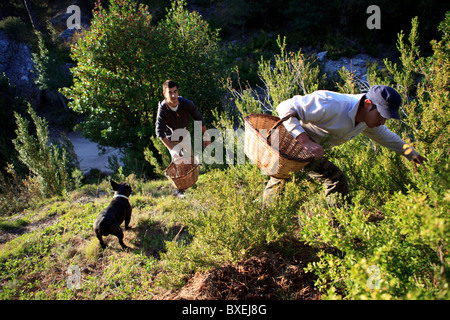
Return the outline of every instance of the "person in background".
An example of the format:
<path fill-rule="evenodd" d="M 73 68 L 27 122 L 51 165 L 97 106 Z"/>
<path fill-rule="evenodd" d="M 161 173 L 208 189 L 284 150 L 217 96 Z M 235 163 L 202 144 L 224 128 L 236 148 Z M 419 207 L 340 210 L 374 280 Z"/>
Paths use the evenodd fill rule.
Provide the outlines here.
<path fill-rule="evenodd" d="M 179 96 L 178 84 L 172 80 L 167 80 L 162 84 L 163 94 L 165 99 L 159 103 L 155 127 L 157 136 L 163 143 L 169 151 L 173 160 L 179 157 L 192 155 L 192 151 L 191 138 L 188 130 L 191 120 L 197 121 L 201 121 L 202 127 L 202 131 L 204 135 L 203 144 L 204 148 L 211 143 L 206 130 L 205 122 L 203 116 L 199 111 L 195 104 L 190 100 Z M 179 195 L 182 196 L 185 192 L 179 189 Z"/>

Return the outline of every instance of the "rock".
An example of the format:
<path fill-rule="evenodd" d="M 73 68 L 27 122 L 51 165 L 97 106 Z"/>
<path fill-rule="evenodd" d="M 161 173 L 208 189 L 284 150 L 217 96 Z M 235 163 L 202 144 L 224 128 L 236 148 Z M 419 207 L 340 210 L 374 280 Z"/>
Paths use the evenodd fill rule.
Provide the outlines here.
<path fill-rule="evenodd" d="M 92 15 L 89 7 L 84 1 L 80 0 L 75 0 L 71 5 L 79 6 L 78 7 L 80 10 L 80 19 L 79 23 L 81 28 L 69 28 L 67 24 L 68 18 L 72 22 L 74 19 L 70 17 L 75 13 L 72 11 L 67 12 L 67 9 L 59 12 L 49 21 L 55 29 L 61 32 L 60 37 L 65 41 L 69 41 L 73 36 L 77 32 L 83 28 L 85 29 L 90 27 Z"/>
<path fill-rule="evenodd" d="M 32 61 L 32 52 L 30 46 L 25 43 L 19 43 L 12 40 L 9 37 L 3 30 L 0 30 L 0 73 L 5 73 L 9 79 L 11 84 L 15 86 L 21 94 L 30 101 L 32 105 L 37 106 L 39 103 L 39 89 L 35 86 L 34 81 L 35 74 L 31 71 L 34 69 L 34 65 Z"/>
<path fill-rule="evenodd" d="M 368 55 L 364 54 L 359 54 L 351 58 L 344 57 L 337 60 L 328 60 L 322 61 L 324 70 L 328 77 L 338 76 L 338 71 L 344 66 L 349 72 L 353 73 L 356 78 L 363 81 L 367 81 L 367 75 L 368 63 L 378 62 L 378 60 Z"/>
<path fill-rule="evenodd" d="M 316 53 L 318 54 L 316 55 L 318 59 L 319 62 L 323 62 L 326 57 L 327 53 L 327 51 L 323 51 L 323 52 Z"/>

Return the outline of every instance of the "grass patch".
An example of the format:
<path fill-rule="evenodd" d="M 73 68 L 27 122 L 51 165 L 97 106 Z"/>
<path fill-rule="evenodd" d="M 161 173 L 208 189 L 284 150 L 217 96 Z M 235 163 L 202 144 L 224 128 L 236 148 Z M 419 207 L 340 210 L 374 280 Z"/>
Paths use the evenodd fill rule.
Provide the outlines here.
<path fill-rule="evenodd" d="M 30 222 L 26 219 L 22 218 L 19 218 L 12 221 L 0 221 L 0 230 L 3 231 L 13 231 L 22 227 L 28 224 Z"/>
<path fill-rule="evenodd" d="M 356 203 L 340 209 L 329 208 L 317 184 L 307 181 L 300 175 L 286 183 L 284 194 L 276 199 L 273 205 L 262 208 L 261 195 L 267 179 L 251 164 L 219 170 L 212 170 L 202 175 L 195 186 L 187 191 L 184 200 L 173 196 L 173 188 L 167 180 L 144 182 L 129 176 L 133 190 L 130 200 L 133 210 L 129 230 L 124 231 L 124 241 L 131 249 L 123 251 L 114 235 L 105 237 L 108 248 L 102 251 L 91 227 L 98 213 L 110 203 L 112 194 L 107 181 L 85 186 L 62 198 L 49 199 L 22 213 L 3 219 L 4 233 L 12 233 L 22 228 L 25 232 L 0 245 L 0 299 L 247 299 L 258 297 L 274 299 L 316 299 L 323 297 L 330 284 L 338 291 L 328 292 L 327 297 L 338 298 L 351 287 L 355 296 L 367 294 L 352 287 L 352 282 L 339 280 L 348 277 L 362 285 L 367 282 L 368 275 L 364 268 L 377 264 L 398 293 L 402 291 L 400 278 L 407 284 L 410 270 L 422 270 L 422 281 L 430 288 L 432 272 L 440 263 L 430 246 L 422 245 L 398 228 L 405 220 L 399 219 L 404 213 L 393 213 L 395 208 L 404 208 L 404 212 L 414 204 L 420 212 L 432 211 L 427 199 L 399 193 L 390 198 L 384 207 L 376 208 L 362 197 L 362 191 L 355 192 Z M 379 292 L 371 292 L 375 298 L 387 298 L 384 288 Z M 384 217 L 373 222 L 370 217 L 375 213 Z M 330 224 L 330 216 L 339 223 L 338 229 Z M 417 290 L 411 282 L 409 290 L 417 295 Z M 412 254 L 418 259 L 415 263 L 410 262 Z M 395 254 L 396 260 L 390 260 L 390 252 Z"/>

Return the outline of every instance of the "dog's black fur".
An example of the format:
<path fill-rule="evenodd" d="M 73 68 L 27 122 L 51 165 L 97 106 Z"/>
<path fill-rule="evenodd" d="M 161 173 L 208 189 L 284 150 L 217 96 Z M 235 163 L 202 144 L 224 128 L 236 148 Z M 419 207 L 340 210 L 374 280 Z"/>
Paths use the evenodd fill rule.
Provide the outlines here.
<path fill-rule="evenodd" d="M 123 232 L 120 226 L 124 220 L 125 222 L 125 230 L 130 229 L 129 224 L 131 217 L 131 213 L 132 209 L 128 199 L 121 197 L 115 197 L 107 208 L 106 208 L 99 214 L 94 223 L 94 230 L 102 248 L 105 249 L 106 245 L 103 241 L 102 236 L 106 236 L 111 234 L 116 236 L 119 240 L 119 242 L 123 249 L 129 248 L 123 243 Z M 111 179 L 111 184 L 112 188 L 115 192 L 115 196 L 121 195 L 128 198 L 132 191 L 130 186 L 127 182 L 118 184 Z"/>

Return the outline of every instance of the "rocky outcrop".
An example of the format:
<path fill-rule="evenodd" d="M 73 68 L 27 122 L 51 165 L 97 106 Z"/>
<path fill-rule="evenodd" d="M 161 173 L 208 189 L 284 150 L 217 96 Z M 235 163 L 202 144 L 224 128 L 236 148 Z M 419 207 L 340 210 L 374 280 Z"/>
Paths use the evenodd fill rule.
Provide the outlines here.
<path fill-rule="evenodd" d="M 23 95 L 29 100 L 32 105 L 39 105 L 40 91 L 34 84 L 33 80 L 35 76 L 32 71 L 34 67 L 32 60 L 32 51 L 29 45 L 25 43 L 22 43 L 11 40 L 7 34 L 2 30 L 0 30 L 0 74 L 5 73 L 9 79 L 11 84 L 15 86 L 19 91 Z"/>
<path fill-rule="evenodd" d="M 61 33 L 59 35 L 62 40 L 67 41 L 71 39 L 73 35 L 81 29 L 86 29 L 90 27 L 91 23 L 92 15 L 91 11 L 92 9 L 87 1 L 79 0 L 74 0 L 71 5 L 66 9 L 55 14 L 50 22 L 55 29 Z M 76 21 L 73 17 L 75 11 L 70 10 L 71 6 L 76 6 L 77 10 L 79 10 L 79 27 L 75 28 L 68 26 L 68 21 L 72 23 Z"/>
<path fill-rule="evenodd" d="M 330 60 L 326 58 L 327 53 L 328 52 L 324 51 L 317 54 L 316 55 L 319 61 L 323 67 L 323 71 L 326 72 L 328 77 L 338 76 L 338 72 L 341 68 L 345 67 L 347 71 L 351 72 L 359 80 L 365 82 L 367 81 L 368 64 L 377 62 L 380 66 L 380 61 L 366 54 L 358 54 L 351 58 L 343 57 L 337 60 Z"/>

